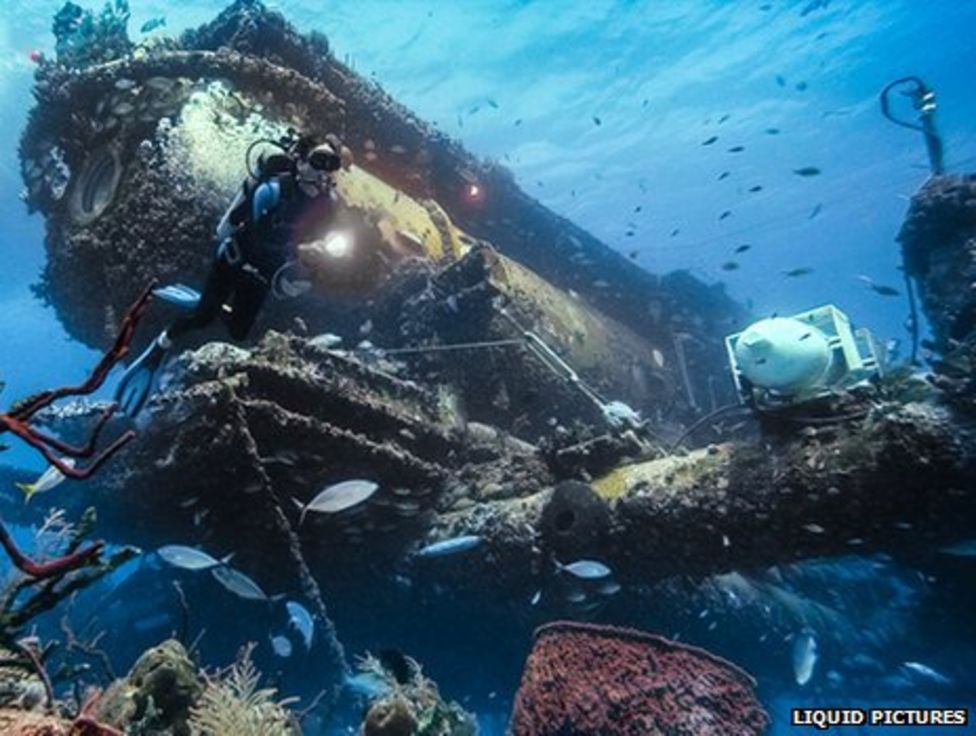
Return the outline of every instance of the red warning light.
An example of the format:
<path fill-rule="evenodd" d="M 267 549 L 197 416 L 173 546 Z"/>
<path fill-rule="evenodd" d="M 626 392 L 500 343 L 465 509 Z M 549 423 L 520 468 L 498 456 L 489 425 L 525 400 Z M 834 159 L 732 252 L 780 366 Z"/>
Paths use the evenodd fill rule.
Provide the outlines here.
<path fill-rule="evenodd" d="M 485 197 L 485 192 L 483 187 L 478 183 L 472 182 L 466 184 L 464 188 L 464 200 L 470 204 L 479 204 L 483 202 Z"/>

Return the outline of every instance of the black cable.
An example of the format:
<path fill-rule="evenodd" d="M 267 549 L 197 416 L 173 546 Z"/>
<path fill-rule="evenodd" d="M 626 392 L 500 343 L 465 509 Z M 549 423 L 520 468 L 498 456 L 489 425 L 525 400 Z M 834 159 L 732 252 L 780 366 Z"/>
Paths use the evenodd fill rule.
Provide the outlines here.
<path fill-rule="evenodd" d="M 911 323 L 910 327 L 910 331 L 912 342 L 910 358 L 910 365 L 917 365 L 917 357 L 919 345 L 919 330 L 917 305 L 912 280 L 905 265 L 904 251 L 903 253 L 903 264 L 902 268 L 909 302 Z"/>
<path fill-rule="evenodd" d="M 936 107 L 934 91 L 926 85 L 922 79 L 916 76 L 907 76 L 893 81 L 884 87 L 880 95 L 882 114 L 891 122 L 902 127 L 923 133 L 932 174 L 937 175 L 944 173 L 944 150 L 942 141 L 935 126 L 934 115 Z M 891 109 L 890 94 L 895 87 L 904 84 L 911 84 L 915 87 L 909 94 L 913 99 L 914 106 L 919 112 L 920 123 L 912 123 L 896 118 Z"/>
<path fill-rule="evenodd" d="M 868 409 L 854 411 L 844 414 L 820 417 L 816 417 L 799 415 L 791 415 L 787 413 L 771 414 L 778 419 L 797 424 L 817 426 L 827 426 L 861 419 L 867 416 Z"/>
<path fill-rule="evenodd" d="M 750 411 L 750 407 L 737 403 L 722 406 L 705 415 L 695 422 L 678 437 L 678 439 L 671 444 L 667 451 L 668 454 L 673 454 L 689 436 L 707 422 L 712 420 L 723 414 L 735 409 Z"/>
<path fill-rule="evenodd" d="M 907 83 L 915 83 L 915 91 L 913 95 L 918 99 L 927 92 L 927 88 L 923 80 L 916 76 L 911 75 L 893 81 L 886 85 L 880 94 L 880 98 L 882 113 L 890 122 L 903 127 L 921 132 L 925 132 L 923 125 L 906 122 L 895 117 L 892 112 L 889 101 L 889 95 L 893 88 L 899 85 Z"/>

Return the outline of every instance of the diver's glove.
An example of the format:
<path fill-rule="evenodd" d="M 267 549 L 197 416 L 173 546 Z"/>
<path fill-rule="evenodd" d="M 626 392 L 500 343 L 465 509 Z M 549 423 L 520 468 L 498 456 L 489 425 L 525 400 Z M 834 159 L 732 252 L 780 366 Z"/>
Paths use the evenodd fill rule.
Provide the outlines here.
<path fill-rule="evenodd" d="M 157 297 L 182 309 L 189 310 L 195 310 L 199 304 L 201 298 L 201 294 L 193 288 L 183 284 L 177 283 L 154 289 L 153 294 Z"/>
<path fill-rule="evenodd" d="M 116 388 L 115 395 L 115 400 L 126 415 L 134 417 L 139 413 L 145 404 L 152 389 L 156 373 L 161 365 L 172 343 L 166 332 L 162 331 L 150 345 L 126 370 Z"/>

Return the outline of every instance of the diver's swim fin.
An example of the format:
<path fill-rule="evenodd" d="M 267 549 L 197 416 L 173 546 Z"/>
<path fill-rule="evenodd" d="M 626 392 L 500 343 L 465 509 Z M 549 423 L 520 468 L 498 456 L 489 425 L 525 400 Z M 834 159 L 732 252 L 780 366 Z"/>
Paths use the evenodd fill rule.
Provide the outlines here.
<path fill-rule="evenodd" d="M 162 363 L 171 344 L 169 337 L 164 330 L 149 346 L 126 370 L 115 389 L 115 400 L 125 414 L 131 417 L 136 416 L 143 407 L 152 389 L 157 370 Z"/>
<path fill-rule="evenodd" d="M 196 308 L 201 300 L 201 293 L 191 287 L 178 283 L 154 289 L 153 294 L 157 297 L 174 305 L 180 308 L 188 310 L 192 310 Z"/>

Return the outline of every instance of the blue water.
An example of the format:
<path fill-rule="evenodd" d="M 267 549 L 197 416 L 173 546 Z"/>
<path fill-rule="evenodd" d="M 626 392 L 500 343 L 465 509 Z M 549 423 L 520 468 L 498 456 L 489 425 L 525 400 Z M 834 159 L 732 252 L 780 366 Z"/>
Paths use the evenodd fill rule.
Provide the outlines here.
<path fill-rule="evenodd" d="M 802 16 L 808 0 L 643 2 L 471 0 L 459 3 L 350 0 L 270 2 L 303 31 L 319 30 L 358 72 L 373 77 L 397 99 L 480 156 L 502 161 L 529 194 L 656 273 L 685 268 L 707 282 L 723 282 L 734 299 L 750 303 L 756 314 L 784 314 L 831 302 L 880 336 L 905 339 L 906 301 L 878 296 L 856 278 L 861 274 L 903 290 L 896 236 L 910 196 L 928 173 L 921 137 L 884 121 L 876 99 L 885 82 L 907 74 L 919 74 L 936 88 L 949 170 L 970 171 L 976 166 L 975 1 L 838 0 Z M 0 236 L 4 253 L 0 279 L 0 378 L 7 383 L 5 399 L 81 377 L 97 355 L 67 338 L 55 315 L 30 292 L 44 262 L 42 221 L 25 213 L 15 147 L 32 102 L 30 50 L 54 51 L 49 22 L 61 0 L 4 0 L 0 13 Z M 134 1 L 130 29 L 163 14 L 172 33 L 209 21 L 225 3 L 197 0 L 181 3 Z M 42 468 L 34 454 L 15 447 L 3 460 L 27 467 Z M 969 684 L 962 692 L 973 705 L 972 661 L 952 665 Z M 813 268 L 811 275 L 789 280 L 781 272 L 798 267 Z M 808 165 L 823 170 L 819 177 L 798 177 L 793 170 Z M 900 646 L 914 642 L 912 630 L 901 632 Z M 733 249 L 747 242 L 752 250 L 734 257 Z M 741 264 L 734 272 L 720 268 L 731 259 Z M 781 692 L 776 704 L 793 702 Z"/>

